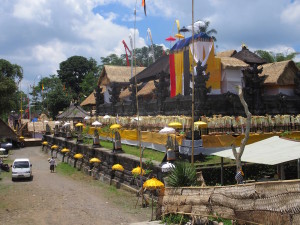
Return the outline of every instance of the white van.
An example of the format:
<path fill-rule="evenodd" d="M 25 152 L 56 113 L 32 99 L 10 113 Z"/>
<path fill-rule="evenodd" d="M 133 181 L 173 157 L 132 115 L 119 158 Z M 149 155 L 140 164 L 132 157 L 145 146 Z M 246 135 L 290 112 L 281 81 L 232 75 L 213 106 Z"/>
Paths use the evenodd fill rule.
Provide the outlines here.
<path fill-rule="evenodd" d="M 12 181 L 19 178 L 29 178 L 31 181 L 32 179 L 32 164 L 31 164 L 29 159 L 27 158 L 22 158 L 18 159 L 15 159 L 12 165 Z"/>

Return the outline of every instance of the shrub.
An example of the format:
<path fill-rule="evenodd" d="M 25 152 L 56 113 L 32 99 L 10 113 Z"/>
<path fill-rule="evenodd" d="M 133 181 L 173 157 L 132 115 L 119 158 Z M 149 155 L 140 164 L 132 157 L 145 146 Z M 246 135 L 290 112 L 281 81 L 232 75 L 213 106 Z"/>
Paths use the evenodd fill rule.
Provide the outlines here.
<path fill-rule="evenodd" d="M 194 186 L 198 185 L 196 170 L 194 166 L 187 162 L 178 162 L 180 163 L 176 163 L 175 166 L 170 173 L 170 174 L 167 179 L 167 182 L 169 186 L 174 187 L 179 187 Z"/>

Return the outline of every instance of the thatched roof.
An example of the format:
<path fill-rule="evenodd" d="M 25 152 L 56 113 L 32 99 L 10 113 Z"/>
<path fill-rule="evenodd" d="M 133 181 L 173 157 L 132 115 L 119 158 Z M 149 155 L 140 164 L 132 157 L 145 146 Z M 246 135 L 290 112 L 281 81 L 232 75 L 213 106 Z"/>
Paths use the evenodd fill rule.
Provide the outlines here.
<path fill-rule="evenodd" d="M 137 77 L 137 82 L 143 82 L 156 79 L 156 75 L 157 75 L 162 72 L 169 74 L 169 55 L 164 55 L 159 58 L 153 63 L 144 70 L 137 74 L 136 79 Z"/>
<path fill-rule="evenodd" d="M 153 80 L 149 81 L 145 84 L 144 85 L 140 91 L 138 91 L 138 96 L 144 96 L 148 95 L 153 94 L 153 93 L 155 89 L 156 88 Z M 127 87 L 125 90 L 121 91 L 120 95 L 120 99 L 123 99 L 130 96 L 131 93 Z M 141 83 L 140 85 L 142 85 Z"/>
<path fill-rule="evenodd" d="M 256 64 L 260 65 L 266 63 L 266 60 L 263 59 L 254 53 L 250 51 L 249 50 L 247 47 L 243 46 L 242 50 L 238 52 L 232 56 L 245 62 L 248 64 Z"/>
<path fill-rule="evenodd" d="M 96 102 L 94 94 L 95 94 L 95 91 L 93 91 L 85 100 L 81 102 L 80 106 L 87 106 L 96 105 Z"/>
<path fill-rule="evenodd" d="M 112 82 L 123 83 L 129 82 L 129 80 L 131 77 L 131 67 L 125 66 L 105 65 L 104 66 L 101 72 L 100 76 L 98 80 L 98 86 L 105 86 L 110 83 Z M 136 67 L 136 75 L 145 69 L 145 67 Z M 135 74 L 135 68 L 133 68 L 133 74 Z"/>
<path fill-rule="evenodd" d="M 89 113 L 82 109 L 79 105 L 71 104 L 70 107 L 56 117 L 57 119 L 62 120 L 82 120 L 85 118 L 83 117 L 89 116 Z"/>
<path fill-rule="evenodd" d="M 233 57 L 217 57 L 221 59 L 222 70 L 223 69 L 229 69 L 240 68 L 244 68 L 249 66 L 248 64 L 240 60 Z"/>
<path fill-rule="evenodd" d="M 228 51 L 218 52 L 216 55 L 216 57 L 232 57 L 233 55 L 237 53 L 237 51 L 235 50 L 226 50 Z"/>
<path fill-rule="evenodd" d="M 152 80 L 148 82 L 147 83 L 138 93 L 138 96 L 144 96 L 149 95 L 154 93 L 154 91 L 156 88 L 153 80 Z"/>
<path fill-rule="evenodd" d="M 131 93 L 128 88 L 125 89 L 120 92 L 119 98 L 122 99 L 129 97 Z"/>
<path fill-rule="evenodd" d="M 17 138 L 17 134 L 1 119 L 0 120 L 0 138 L 10 138 L 15 139 Z"/>
<path fill-rule="evenodd" d="M 267 75 L 267 77 L 264 83 L 265 84 L 289 85 L 293 85 L 294 81 L 295 75 L 299 70 L 295 64 L 292 60 L 287 60 L 289 61 L 284 61 L 280 62 L 270 63 L 262 65 L 260 68 L 263 67 L 263 72 L 259 75 Z"/>

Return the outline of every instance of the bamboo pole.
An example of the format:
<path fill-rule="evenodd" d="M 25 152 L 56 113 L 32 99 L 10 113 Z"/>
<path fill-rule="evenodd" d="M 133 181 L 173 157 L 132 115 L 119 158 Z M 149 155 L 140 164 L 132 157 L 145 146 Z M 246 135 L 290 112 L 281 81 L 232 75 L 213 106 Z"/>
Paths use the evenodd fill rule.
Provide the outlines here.
<path fill-rule="evenodd" d="M 192 50 L 193 54 L 192 65 L 192 129 L 192 147 L 191 160 L 191 164 L 194 165 L 194 65 L 195 67 L 194 62 L 194 0 L 192 0 Z"/>

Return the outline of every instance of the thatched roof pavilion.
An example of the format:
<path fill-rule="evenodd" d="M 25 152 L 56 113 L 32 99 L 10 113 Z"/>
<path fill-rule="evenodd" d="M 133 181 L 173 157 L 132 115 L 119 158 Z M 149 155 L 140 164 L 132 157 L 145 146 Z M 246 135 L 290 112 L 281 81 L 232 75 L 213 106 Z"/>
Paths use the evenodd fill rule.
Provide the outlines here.
<path fill-rule="evenodd" d="M 17 134 L 4 122 L 1 118 L 0 121 L 0 139 L 5 138 L 17 139 Z"/>
<path fill-rule="evenodd" d="M 234 57 L 243 61 L 248 64 L 252 65 L 255 64 L 259 65 L 267 63 L 265 59 L 263 59 L 254 53 L 249 50 L 246 46 L 242 46 L 242 50 L 233 55 L 232 57 Z"/>
<path fill-rule="evenodd" d="M 238 52 L 235 50 L 226 50 L 228 51 L 218 52 L 216 55 L 216 57 L 220 57 L 218 58 L 223 57 L 231 57 Z"/>
<path fill-rule="evenodd" d="M 95 95 L 94 97 L 95 91 L 93 91 L 85 100 L 81 102 L 80 106 L 95 106 L 96 104 Z"/>
<path fill-rule="evenodd" d="M 58 121 L 59 120 L 63 120 L 68 121 L 74 120 L 72 121 L 83 121 L 83 119 L 87 116 L 89 116 L 89 113 L 87 112 L 78 105 L 76 104 L 71 103 L 70 107 L 56 117 Z"/>
<path fill-rule="evenodd" d="M 241 60 L 238 59 L 233 57 L 217 57 L 221 59 L 221 63 L 222 69 L 229 69 L 244 68 L 249 66 L 249 65 Z"/>

